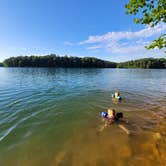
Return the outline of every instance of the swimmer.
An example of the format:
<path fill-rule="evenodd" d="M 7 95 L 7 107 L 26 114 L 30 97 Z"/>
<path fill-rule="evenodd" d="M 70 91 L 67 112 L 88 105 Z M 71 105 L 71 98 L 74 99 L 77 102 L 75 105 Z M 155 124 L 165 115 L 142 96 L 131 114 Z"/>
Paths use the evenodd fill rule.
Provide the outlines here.
<path fill-rule="evenodd" d="M 104 129 L 110 125 L 115 122 L 117 122 L 121 119 L 123 118 L 123 113 L 121 112 L 117 112 L 116 114 L 115 110 L 110 108 L 110 109 L 107 110 L 107 112 L 102 112 L 101 114 L 105 123 L 101 128 L 99 131 L 103 131 Z M 125 132 L 125 133 L 129 135 L 130 133 L 130 132 L 124 125 L 120 124 L 117 125 Z"/>
<path fill-rule="evenodd" d="M 107 110 L 107 119 L 110 120 L 114 120 L 115 116 L 115 110 L 110 108 L 110 109 Z"/>
<path fill-rule="evenodd" d="M 119 95 L 121 94 L 117 91 L 113 94 L 112 95 L 113 100 L 114 99 L 121 100 L 123 98 Z"/>
<path fill-rule="evenodd" d="M 103 118 L 103 120 L 105 123 L 103 127 L 102 125 L 102 129 L 101 127 L 100 131 L 104 130 L 104 128 L 105 128 L 109 125 L 111 125 L 115 120 L 115 116 L 116 118 L 115 114 L 115 110 L 110 108 L 106 111 L 108 112 L 102 112 L 101 114 Z"/>
<path fill-rule="evenodd" d="M 112 109 L 110 108 L 106 111 L 108 112 L 102 112 L 102 117 L 104 117 L 104 119 L 107 123 L 111 123 L 115 121 L 118 121 L 120 119 L 118 118 L 123 118 L 123 113 L 121 112 L 116 113 L 115 110 L 116 109 Z"/>

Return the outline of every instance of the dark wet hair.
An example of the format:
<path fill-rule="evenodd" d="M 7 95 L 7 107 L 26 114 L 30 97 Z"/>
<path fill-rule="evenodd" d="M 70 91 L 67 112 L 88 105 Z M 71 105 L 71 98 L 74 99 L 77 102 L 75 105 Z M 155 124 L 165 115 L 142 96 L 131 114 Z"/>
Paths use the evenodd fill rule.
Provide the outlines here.
<path fill-rule="evenodd" d="M 114 119 L 116 120 L 114 121 L 118 121 L 120 119 L 118 118 L 123 118 L 123 113 L 122 112 L 118 112 L 117 114 L 116 112 L 116 115 Z"/>
<path fill-rule="evenodd" d="M 123 113 L 122 112 L 118 112 L 117 114 L 116 112 L 116 117 L 119 118 L 123 118 Z"/>

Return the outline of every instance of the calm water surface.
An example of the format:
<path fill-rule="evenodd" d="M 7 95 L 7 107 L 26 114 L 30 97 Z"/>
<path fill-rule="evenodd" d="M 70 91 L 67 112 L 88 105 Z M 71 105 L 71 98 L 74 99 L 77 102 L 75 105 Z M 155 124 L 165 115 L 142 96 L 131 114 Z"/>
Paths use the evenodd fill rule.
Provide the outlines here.
<path fill-rule="evenodd" d="M 106 166 L 114 165 L 120 166 L 147 165 L 151 166 L 162 165 L 166 164 L 166 70 L 122 69 L 76 69 L 32 68 L 0 68 L 0 166 L 71 166 Z M 112 125 L 101 132 L 99 130 L 103 124 L 100 114 L 101 111 L 106 111 L 109 106 L 124 113 L 124 119 L 129 122 L 122 124 L 131 131 L 129 136 L 115 124 Z M 113 103 L 111 99 L 111 93 L 116 90 L 120 91 L 123 98 L 122 102 L 118 103 Z"/>

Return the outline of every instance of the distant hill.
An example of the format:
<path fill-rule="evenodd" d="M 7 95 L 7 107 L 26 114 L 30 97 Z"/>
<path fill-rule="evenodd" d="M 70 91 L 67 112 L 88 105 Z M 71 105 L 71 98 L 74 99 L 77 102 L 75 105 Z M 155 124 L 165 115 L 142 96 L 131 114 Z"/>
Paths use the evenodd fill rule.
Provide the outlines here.
<path fill-rule="evenodd" d="M 119 63 L 117 65 L 118 68 L 141 68 L 152 69 L 155 68 L 153 69 L 161 68 L 159 69 L 166 68 L 166 59 L 164 58 L 143 58 L 145 59 L 141 59 L 130 61 Z"/>
<path fill-rule="evenodd" d="M 84 68 L 133 68 L 158 69 L 166 69 L 166 59 L 164 58 L 147 58 L 118 63 L 107 61 L 92 57 L 86 57 L 80 58 L 82 57 L 63 56 L 59 56 L 55 54 L 50 54 L 52 55 L 38 56 L 24 56 L 12 57 L 5 60 L 4 59 L 3 66 L 8 67 L 61 67 Z M 1 67 L 3 65 L 1 64 L 0 64 Z"/>
<path fill-rule="evenodd" d="M 0 63 L 0 67 L 3 67 L 3 63 Z"/>
<path fill-rule="evenodd" d="M 69 67 L 78 68 L 76 67 L 85 68 L 114 68 L 116 67 L 116 63 L 103 60 L 92 57 L 82 57 L 84 58 L 78 57 L 60 56 L 54 55 L 56 54 L 50 54 L 52 55 L 40 56 L 24 56 L 12 57 L 7 59 L 3 61 L 4 66 L 9 67 Z"/>

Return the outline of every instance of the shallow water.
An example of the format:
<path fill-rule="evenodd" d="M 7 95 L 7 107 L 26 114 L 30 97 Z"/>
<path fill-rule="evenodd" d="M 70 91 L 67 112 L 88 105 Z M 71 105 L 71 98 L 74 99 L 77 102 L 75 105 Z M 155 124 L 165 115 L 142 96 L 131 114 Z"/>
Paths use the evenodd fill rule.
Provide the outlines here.
<path fill-rule="evenodd" d="M 166 161 L 166 70 L 132 69 L 89 69 L 35 68 L 0 68 L 0 165 L 5 166 L 46 166 L 67 165 L 78 166 L 91 165 L 100 166 L 115 165 L 119 166 L 124 165 L 128 166 L 147 165 L 151 166 L 155 165 L 164 165 Z M 114 124 L 100 132 L 99 129 L 104 125 L 100 116 L 100 111 L 105 111 L 109 106 L 124 113 L 124 119 L 129 123 L 121 122 L 130 132 L 128 136 L 123 130 L 118 127 L 118 124 Z M 111 93 L 116 90 L 120 91 L 123 98 L 122 102 L 116 103 L 111 100 Z"/>

